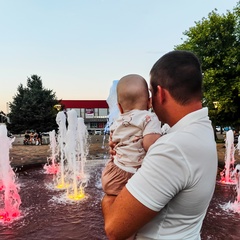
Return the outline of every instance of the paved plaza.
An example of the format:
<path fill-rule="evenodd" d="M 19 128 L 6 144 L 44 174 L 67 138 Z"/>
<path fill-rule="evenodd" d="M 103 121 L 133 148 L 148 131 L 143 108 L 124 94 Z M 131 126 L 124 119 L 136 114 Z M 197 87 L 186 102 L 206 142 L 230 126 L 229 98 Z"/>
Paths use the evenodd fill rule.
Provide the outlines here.
<path fill-rule="evenodd" d="M 11 149 L 10 147 L 9 153 L 11 165 L 13 167 L 21 168 L 21 167 L 41 166 L 47 163 L 48 158 L 52 156 L 52 152 L 51 147 L 48 140 L 46 140 L 42 143 L 47 143 L 49 144 L 37 145 L 23 145 L 23 137 L 18 136 L 13 143 Z M 108 142 L 107 138 L 103 143 L 103 135 L 93 135 L 89 137 L 89 152 L 87 160 L 93 160 L 104 159 L 109 158 L 108 147 Z"/>
<path fill-rule="evenodd" d="M 11 165 L 14 167 L 19 167 L 29 165 L 27 166 L 36 165 L 43 165 L 47 162 L 47 158 L 51 156 L 51 149 L 49 144 L 44 144 L 39 146 L 33 145 L 23 145 L 23 137 L 17 137 L 14 142 L 11 149 L 9 154 L 10 156 Z M 104 142 L 104 135 L 89 135 L 89 154 L 87 159 L 92 160 L 107 158 L 109 157 L 108 150 L 108 143 L 107 136 Z M 225 147 L 224 143 L 217 144 L 219 166 L 224 168 L 225 152 Z M 237 150 L 234 155 L 236 163 L 240 163 L 240 156 Z M 49 140 L 45 139 L 43 143 L 49 143 Z"/>

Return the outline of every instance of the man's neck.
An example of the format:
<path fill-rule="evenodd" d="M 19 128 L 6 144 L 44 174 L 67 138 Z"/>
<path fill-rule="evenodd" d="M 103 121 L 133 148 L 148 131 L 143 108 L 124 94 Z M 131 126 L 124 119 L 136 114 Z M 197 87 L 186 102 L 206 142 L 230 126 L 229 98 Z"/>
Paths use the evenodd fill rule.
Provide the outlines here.
<path fill-rule="evenodd" d="M 198 102 L 194 102 L 187 105 L 180 105 L 178 104 L 174 107 L 170 109 L 169 110 L 169 115 L 167 116 L 172 116 L 172 117 L 168 119 L 168 125 L 171 127 L 177 123 L 177 122 L 190 113 L 198 110 L 202 109 L 202 104 L 199 100 Z"/>

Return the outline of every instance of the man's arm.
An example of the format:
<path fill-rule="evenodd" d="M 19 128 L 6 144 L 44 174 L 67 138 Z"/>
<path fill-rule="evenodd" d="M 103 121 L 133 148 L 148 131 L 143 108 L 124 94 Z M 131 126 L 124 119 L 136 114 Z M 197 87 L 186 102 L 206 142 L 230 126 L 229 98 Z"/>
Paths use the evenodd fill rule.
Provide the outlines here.
<path fill-rule="evenodd" d="M 125 186 L 117 197 L 105 195 L 102 201 L 102 208 L 105 224 L 105 231 L 108 239 L 113 240 L 123 240 L 129 237 L 135 233 L 148 222 L 159 213 L 151 210 L 138 201 L 137 199 L 133 197 Z"/>

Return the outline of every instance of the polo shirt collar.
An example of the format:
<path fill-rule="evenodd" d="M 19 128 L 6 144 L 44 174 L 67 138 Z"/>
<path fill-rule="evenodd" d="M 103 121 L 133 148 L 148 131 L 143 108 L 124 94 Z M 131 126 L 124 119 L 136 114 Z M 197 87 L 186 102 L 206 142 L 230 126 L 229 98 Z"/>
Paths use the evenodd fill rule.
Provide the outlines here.
<path fill-rule="evenodd" d="M 190 125 L 193 122 L 195 122 L 202 118 L 204 118 L 208 117 L 208 108 L 206 107 L 203 108 L 190 113 L 185 116 L 180 120 L 173 126 L 169 129 L 168 133 L 170 133 L 176 131 L 180 129 L 182 129 L 186 126 Z"/>

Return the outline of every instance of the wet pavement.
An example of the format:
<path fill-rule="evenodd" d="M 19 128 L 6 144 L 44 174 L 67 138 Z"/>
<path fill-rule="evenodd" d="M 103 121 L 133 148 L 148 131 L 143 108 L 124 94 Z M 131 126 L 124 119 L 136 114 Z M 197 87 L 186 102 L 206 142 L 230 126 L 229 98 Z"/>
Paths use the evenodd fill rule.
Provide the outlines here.
<path fill-rule="evenodd" d="M 21 190 L 23 204 L 22 202 L 23 209 L 28 209 L 32 208 L 31 214 L 35 211 L 38 217 L 36 217 L 29 214 L 27 218 L 23 218 L 23 222 L 18 222 L 12 227 L 13 231 L 10 232 L 8 228 L 0 230 L 1 239 L 20 239 L 51 239 L 52 233 L 57 234 L 68 233 L 67 236 L 72 235 L 72 239 L 79 239 L 79 228 L 92 213 L 91 222 L 91 230 L 86 226 L 87 231 L 81 233 L 85 236 L 80 239 L 105 239 L 104 234 L 103 221 L 100 209 L 100 203 L 102 194 L 101 189 L 96 188 L 96 182 L 88 190 L 89 198 L 79 212 L 79 206 L 72 205 L 62 208 L 62 204 L 49 205 L 49 198 L 56 195 L 56 192 L 52 192 L 42 184 L 49 180 L 49 176 L 43 173 L 36 168 L 32 168 L 38 165 L 43 166 L 51 155 L 51 149 L 49 144 L 39 145 L 41 146 L 31 145 L 23 145 L 22 141 L 18 139 L 13 144 L 9 152 L 11 166 L 17 169 L 23 170 L 29 167 L 28 171 L 19 172 L 18 178 L 22 180 L 25 187 Z M 235 196 L 234 186 L 222 185 L 216 183 L 216 189 L 203 224 L 201 234 L 202 240 L 210 240 L 208 239 L 218 240 L 227 239 L 231 240 L 239 239 L 239 213 L 235 213 L 226 210 L 222 207 L 229 201 L 233 201 Z M 96 164 L 99 158 L 99 163 L 104 164 L 100 160 L 108 155 L 108 143 L 103 141 L 103 136 L 92 136 L 89 142 L 89 150 L 88 161 L 89 164 Z M 224 144 L 217 144 L 218 156 L 219 170 L 224 166 L 225 148 Z M 72 219 L 72 222 L 63 222 L 61 229 L 65 227 L 65 231 L 59 231 L 59 225 L 62 221 L 63 212 L 66 208 L 67 214 L 72 213 L 76 218 L 71 216 L 63 219 Z M 101 164 L 99 169 L 91 168 L 93 172 L 90 176 L 94 176 L 96 181 L 100 178 L 101 168 Z M 235 157 L 236 163 L 240 163 L 240 156 L 238 152 L 235 152 Z M 67 239 L 65 235 L 59 235 L 57 239 Z M 59 216 L 55 214 L 59 208 Z M 40 188 L 32 188 L 33 185 L 37 186 Z M 89 237 L 90 232 L 95 235 Z M 47 219 L 45 214 L 50 213 Z M 47 192 L 39 195 L 39 192 Z M 96 192 L 100 195 L 96 198 Z M 77 229 L 76 233 L 71 229 Z M 83 218 L 83 223 L 79 220 Z M 33 189 L 37 193 L 34 194 Z M 81 216 L 77 215 L 81 212 Z M 56 232 L 52 231 L 56 228 Z"/>

